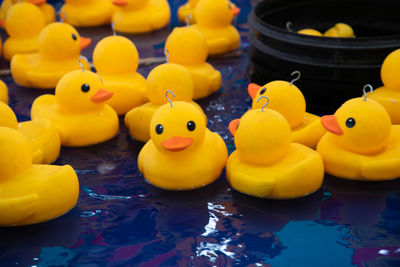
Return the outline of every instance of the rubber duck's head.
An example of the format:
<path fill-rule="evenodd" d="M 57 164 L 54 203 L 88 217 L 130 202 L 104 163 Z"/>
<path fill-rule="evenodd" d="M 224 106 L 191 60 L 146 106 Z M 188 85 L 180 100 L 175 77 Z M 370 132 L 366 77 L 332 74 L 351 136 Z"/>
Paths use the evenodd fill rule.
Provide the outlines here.
<path fill-rule="evenodd" d="M 42 31 L 39 36 L 39 51 L 42 57 L 46 59 L 58 60 L 69 59 L 80 56 L 80 51 L 90 45 L 92 39 L 81 37 L 74 27 L 68 24 L 59 22 L 55 22 L 47 25 Z"/>
<path fill-rule="evenodd" d="M 8 127 L 16 129 L 18 128 L 18 122 L 14 112 L 12 110 L 8 105 L 2 102 L 0 102 L 0 126 L 3 127 Z"/>
<path fill-rule="evenodd" d="M 229 125 L 229 130 L 234 136 L 234 140 L 236 148 L 241 158 L 246 161 L 256 164 L 264 165 L 272 163 L 282 158 L 287 152 L 292 140 L 290 127 L 286 119 L 278 112 L 272 109 L 264 108 L 266 109 L 255 109 L 247 111 L 241 118 L 233 121 Z M 261 99 L 262 105 L 265 105 L 265 100 Z"/>
<path fill-rule="evenodd" d="M 334 115 L 323 116 L 321 119 L 322 125 L 330 132 L 334 135 L 336 143 L 342 147 L 350 151 L 361 154 L 371 154 L 380 152 L 387 144 L 391 131 L 391 120 L 385 109 L 378 103 L 372 99 L 358 98 L 354 98 L 346 102 L 336 111 Z"/>
<path fill-rule="evenodd" d="M 386 87 L 392 90 L 400 90 L 400 74 L 399 76 L 400 70 L 400 49 L 397 49 L 389 54 L 385 59 L 382 65 L 381 70 L 381 77 L 382 81 L 385 86 Z"/>
<path fill-rule="evenodd" d="M 166 63 L 158 66 L 153 69 L 149 74 L 146 81 L 147 83 L 147 95 L 149 99 L 153 104 L 160 105 L 164 104 L 168 102 L 165 96 L 166 91 L 170 90 L 174 92 L 175 96 L 174 101 L 192 101 L 193 96 L 194 92 L 194 86 L 192 78 L 189 72 L 183 66 L 176 64 L 170 63 Z"/>
<path fill-rule="evenodd" d="M 17 3 L 11 7 L 8 11 L 6 15 L 5 22 L 5 28 L 9 36 L 17 38 L 31 37 L 39 35 L 42 30 L 45 26 L 45 21 L 44 16 L 42 12 L 36 5 L 29 3 Z"/>
<path fill-rule="evenodd" d="M 152 118 L 150 126 L 150 133 L 151 139 L 154 144 L 160 151 L 169 152 L 187 151 L 188 150 L 199 146 L 203 142 L 206 128 L 205 120 L 200 110 L 190 103 L 182 101 L 173 101 L 175 102 L 168 103 L 160 107 L 155 113 Z"/>
<path fill-rule="evenodd" d="M 110 36 L 101 40 L 96 46 L 93 53 L 93 62 L 96 69 L 98 73 L 105 74 L 115 74 L 136 73 L 138 67 L 139 59 L 138 52 L 133 42 L 126 38 L 121 36 Z"/>
<path fill-rule="evenodd" d="M 149 4 L 150 0 L 113 0 L 112 3 L 117 6 L 118 6 L 127 10 L 137 9 L 146 5 Z"/>
<path fill-rule="evenodd" d="M 93 2 L 93 0 L 64 0 L 65 2 L 65 3 L 73 5 L 85 5 L 89 3 Z M 41 0 L 37 0 L 39 1 Z"/>
<path fill-rule="evenodd" d="M 10 128 L 6 127 L 0 127 L 0 181 L 5 180 L 21 173 L 28 169 L 32 163 L 32 151 L 27 139 L 24 135 L 15 129 Z"/>
<path fill-rule="evenodd" d="M 248 89 L 249 94 L 253 100 L 252 107 L 254 109 L 260 108 L 263 104 L 261 101 L 257 103 L 257 99 L 262 96 L 267 96 L 269 99 L 269 103 L 267 107 L 268 108 L 275 110 L 282 114 L 286 118 L 289 123 L 290 127 L 293 129 L 302 123 L 305 114 L 306 106 L 305 98 L 297 86 L 288 82 L 284 81 L 273 81 L 268 83 L 263 86 L 261 86 L 254 84 L 249 84 Z"/>
<path fill-rule="evenodd" d="M 58 105 L 64 110 L 71 113 L 77 113 L 93 111 L 101 109 L 103 106 L 105 101 L 112 97 L 113 93 L 103 89 L 103 84 L 98 75 L 90 71 L 75 70 L 66 74 L 61 78 L 56 87 L 55 93 Z"/>
<path fill-rule="evenodd" d="M 46 3 L 48 1 L 44 0 L 13 0 L 11 1 L 15 4 L 20 2 L 25 3 L 30 3 L 36 5 L 41 5 Z"/>
<path fill-rule="evenodd" d="M 199 31 L 191 27 L 176 27 L 168 37 L 166 41 L 165 48 L 169 56 L 169 62 L 184 65 L 197 65 L 202 64 L 206 61 L 208 54 L 208 49 L 207 42 L 203 34 Z"/>
<path fill-rule="evenodd" d="M 201 0 L 197 5 L 195 11 L 195 15 L 198 25 L 208 27 L 221 27 L 230 25 L 231 22 L 234 16 L 240 12 L 240 9 L 235 6 L 226 0 Z"/>
<path fill-rule="evenodd" d="M 324 36 L 331 37 L 341 37 L 350 38 L 355 37 L 354 32 L 351 26 L 347 24 L 343 23 L 338 23 L 324 33 Z"/>

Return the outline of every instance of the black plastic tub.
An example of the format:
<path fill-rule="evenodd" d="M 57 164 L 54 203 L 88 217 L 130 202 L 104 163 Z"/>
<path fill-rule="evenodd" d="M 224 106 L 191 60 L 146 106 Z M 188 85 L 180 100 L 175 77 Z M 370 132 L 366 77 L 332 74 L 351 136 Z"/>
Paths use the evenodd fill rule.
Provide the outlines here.
<path fill-rule="evenodd" d="M 250 41 L 248 75 L 250 80 L 259 84 L 263 84 L 276 79 L 291 80 L 290 73 L 296 70 L 301 71 L 302 77 L 296 84 L 302 91 L 306 98 L 308 110 L 318 114 L 325 114 L 334 112 L 341 104 L 350 98 L 360 96 L 362 92 L 362 86 L 370 82 L 374 87 L 381 86 L 380 73 L 380 67 L 384 59 L 391 51 L 400 48 L 400 0 L 335 0 L 267 0 L 259 3 L 249 15 L 250 32 L 248 37 Z M 307 36 L 288 31 L 285 26 L 288 21 L 292 22 L 294 31 L 305 28 L 313 28 L 323 32 L 338 22 L 343 22 L 352 26 L 357 38 L 336 38 Z"/>

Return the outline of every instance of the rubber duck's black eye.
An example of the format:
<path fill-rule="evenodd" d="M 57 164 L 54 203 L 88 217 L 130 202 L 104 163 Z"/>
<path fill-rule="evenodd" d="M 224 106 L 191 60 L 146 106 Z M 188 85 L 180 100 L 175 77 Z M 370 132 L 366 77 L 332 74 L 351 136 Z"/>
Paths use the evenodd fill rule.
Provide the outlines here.
<path fill-rule="evenodd" d="M 85 83 L 85 85 L 84 83 L 81 87 L 82 92 L 86 93 L 87 92 L 90 90 L 90 86 L 89 85 Z"/>
<path fill-rule="evenodd" d="M 77 39 L 77 35 L 76 34 L 72 34 L 72 39 L 76 41 Z"/>
<path fill-rule="evenodd" d="M 262 95 L 266 92 L 266 88 L 265 87 L 260 90 L 260 95 Z"/>
<path fill-rule="evenodd" d="M 195 122 L 191 121 L 190 120 L 187 124 L 187 127 L 189 131 L 194 131 L 196 127 L 196 126 Z"/>
<path fill-rule="evenodd" d="M 157 134 L 162 134 L 163 132 L 163 126 L 160 124 L 156 125 L 156 126 L 155 130 Z"/>
<path fill-rule="evenodd" d="M 348 118 L 346 121 L 346 126 L 349 128 L 353 128 L 355 126 L 356 122 L 354 118 Z"/>

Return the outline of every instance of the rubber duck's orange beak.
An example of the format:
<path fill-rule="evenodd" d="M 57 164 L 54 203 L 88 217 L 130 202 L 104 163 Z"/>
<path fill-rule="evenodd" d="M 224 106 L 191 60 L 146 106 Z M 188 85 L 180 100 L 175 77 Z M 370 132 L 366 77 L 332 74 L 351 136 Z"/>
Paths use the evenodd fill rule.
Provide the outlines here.
<path fill-rule="evenodd" d="M 4 28 L 5 26 L 5 21 L 6 20 L 2 19 L 0 21 L 0 26 Z"/>
<path fill-rule="evenodd" d="M 233 136 L 234 136 L 237 129 L 239 125 L 240 119 L 236 119 L 230 122 L 228 127 L 229 129 L 229 130 Z"/>
<path fill-rule="evenodd" d="M 166 140 L 161 143 L 164 148 L 169 151 L 174 152 L 180 151 L 185 149 L 189 147 L 193 142 L 193 138 L 188 138 L 175 136 L 171 138 Z"/>
<path fill-rule="evenodd" d="M 121 6 L 126 6 L 128 2 L 126 1 L 128 0 L 114 0 L 113 3 L 114 5 Z"/>
<path fill-rule="evenodd" d="M 46 0 L 29 0 L 29 3 L 36 5 L 40 5 L 46 3 Z"/>
<path fill-rule="evenodd" d="M 261 87 L 261 86 L 258 85 L 254 83 L 250 83 L 248 86 L 248 93 L 253 100 L 256 96 Z"/>
<path fill-rule="evenodd" d="M 91 40 L 90 38 L 80 37 L 80 49 L 82 50 L 87 47 L 91 44 Z"/>
<path fill-rule="evenodd" d="M 240 11 L 241 11 L 240 8 L 236 7 L 231 7 L 232 12 L 234 16 L 235 16 L 239 15 Z"/>
<path fill-rule="evenodd" d="M 113 92 L 110 92 L 103 89 L 99 89 L 91 98 L 91 101 L 95 103 L 100 103 L 104 102 L 109 99 L 113 96 Z"/>
<path fill-rule="evenodd" d="M 321 122 L 324 128 L 328 131 L 337 135 L 342 135 L 343 133 L 342 129 L 341 129 L 335 116 L 333 115 L 327 115 L 321 117 Z"/>

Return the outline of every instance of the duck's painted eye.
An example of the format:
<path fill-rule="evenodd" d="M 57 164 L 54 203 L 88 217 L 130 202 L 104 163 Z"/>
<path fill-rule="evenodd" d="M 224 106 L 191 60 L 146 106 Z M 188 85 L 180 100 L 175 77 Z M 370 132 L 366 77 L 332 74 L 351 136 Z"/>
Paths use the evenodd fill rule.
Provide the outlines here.
<path fill-rule="evenodd" d="M 346 121 L 346 126 L 349 128 L 353 128 L 355 126 L 356 122 L 354 118 L 348 118 Z"/>
<path fill-rule="evenodd" d="M 260 95 L 262 95 L 266 92 L 266 88 L 264 86 L 260 91 Z"/>
<path fill-rule="evenodd" d="M 73 33 L 72 36 L 72 38 L 75 42 L 77 39 L 77 35 Z"/>
<path fill-rule="evenodd" d="M 194 131 L 196 127 L 196 126 L 195 122 L 191 121 L 190 120 L 187 124 L 187 127 L 189 131 Z"/>
<path fill-rule="evenodd" d="M 82 92 L 86 93 L 87 92 L 90 90 L 90 86 L 89 85 L 85 83 L 85 85 L 84 83 L 81 87 Z"/>
<path fill-rule="evenodd" d="M 163 126 L 160 124 L 156 125 L 156 126 L 155 130 L 157 134 L 162 134 L 163 132 Z"/>

